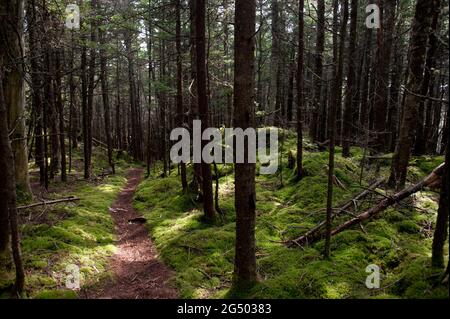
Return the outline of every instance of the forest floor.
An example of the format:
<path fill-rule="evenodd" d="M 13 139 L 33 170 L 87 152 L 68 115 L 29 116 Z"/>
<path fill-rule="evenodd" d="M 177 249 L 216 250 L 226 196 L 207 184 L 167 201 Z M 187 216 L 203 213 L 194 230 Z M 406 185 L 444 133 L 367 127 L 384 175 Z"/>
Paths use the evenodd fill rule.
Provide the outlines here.
<path fill-rule="evenodd" d="M 168 178 L 160 178 L 161 171 L 156 167 L 154 174 L 139 185 L 133 205 L 147 218 L 147 225 L 162 259 L 175 273 L 175 282 L 182 298 L 313 298 L 339 299 L 356 298 L 449 298 L 448 288 L 438 283 L 443 270 L 430 267 L 431 245 L 439 195 L 431 190 L 424 190 L 357 227 L 345 231 L 332 238 L 332 252 L 330 261 L 322 258 L 324 241 L 320 240 L 303 248 L 289 248 L 280 242 L 298 237 L 325 219 L 328 152 L 318 150 L 316 146 L 305 140 L 304 167 L 308 174 L 299 182 L 295 180 L 295 169 L 288 166 L 289 152 L 295 159 L 296 135 L 286 130 L 281 146 L 283 155 L 282 166 L 275 175 L 256 175 L 257 210 L 256 231 L 257 268 L 259 276 L 258 284 L 248 291 L 237 291 L 232 288 L 235 234 L 234 191 L 234 175 L 232 165 L 218 165 L 219 185 L 219 204 L 224 215 L 215 225 L 204 224 L 201 203 L 196 203 L 192 195 L 182 193 L 176 166 Z M 341 148 L 337 148 L 335 176 L 341 181 L 341 187 L 334 186 L 333 207 L 341 207 L 375 181 L 389 176 L 390 160 L 375 161 L 361 169 L 363 150 L 354 147 L 350 158 L 342 158 Z M 416 182 L 426 176 L 444 160 L 442 156 L 422 156 L 411 159 L 408 183 Z M 332 222 L 335 226 L 374 205 L 392 193 L 390 189 L 379 188 L 364 200 L 353 203 L 356 207 L 338 217 Z M 367 267 L 373 264 L 379 266 L 381 272 L 380 289 L 370 289 L 366 287 Z M 192 180 L 192 166 L 188 164 L 189 180 Z"/>
<path fill-rule="evenodd" d="M 176 290 L 167 284 L 172 275 L 168 269 L 158 258 L 157 252 L 152 243 L 147 230 L 137 213 L 132 206 L 133 198 L 137 185 L 141 182 L 142 170 L 135 168 L 128 171 L 127 176 L 127 184 L 121 191 L 113 206 L 109 209 L 114 219 L 117 240 L 116 241 L 117 251 L 112 258 L 110 268 L 114 275 L 114 279 L 106 282 L 105 284 L 97 285 L 95 289 L 85 290 L 81 295 L 87 298 L 102 299 L 162 299 L 175 298 L 177 294 Z"/>
<path fill-rule="evenodd" d="M 296 182 L 294 168 L 288 168 L 288 154 L 296 151 L 295 133 L 285 132 L 282 146 L 283 164 L 275 175 L 258 175 L 256 181 L 257 203 L 256 238 L 259 281 L 250 291 L 232 291 L 232 282 L 235 236 L 234 191 L 233 165 L 218 165 L 220 207 L 224 214 L 215 225 L 203 223 L 202 206 L 193 196 L 182 192 L 180 179 L 173 165 L 168 178 L 161 178 L 161 166 L 153 167 L 151 176 L 142 180 L 142 166 L 131 161 L 127 154 L 116 154 L 116 175 L 103 175 L 108 165 L 105 149 L 95 148 L 93 156 L 93 178 L 87 182 L 82 179 L 82 147 L 74 153 L 73 169 L 67 184 L 60 183 L 57 175 L 48 192 L 34 186 L 36 200 L 77 196 L 80 201 L 20 211 L 23 256 L 26 275 L 26 293 L 29 298 L 153 298 L 162 297 L 205 298 L 449 298 L 448 288 L 439 284 L 439 276 L 444 270 L 430 267 L 431 245 L 439 195 L 431 190 L 424 190 L 362 225 L 345 231 L 332 238 L 332 259 L 322 259 L 323 240 L 300 249 L 287 247 L 279 242 L 302 235 L 325 218 L 328 153 L 305 141 L 304 166 L 308 174 L 301 182 Z M 373 182 L 389 174 L 390 160 L 377 161 L 360 170 L 363 150 L 354 147 L 350 158 L 343 158 L 337 147 L 335 175 L 343 185 L 335 187 L 334 206 L 339 207 L 350 200 Z M 444 161 L 442 156 L 422 156 L 411 159 L 408 183 L 417 182 Z M 0 256 L 0 297 L 7 297 L 14 280 L 14 268 L 9 256 Z M 354 210 L 335 219 L 335 225 L 377 203 L 393 191 L 379 187 L 376 193 L 357 203 Z M 369 289 L 365 286 L 367 265 L 376 264 L 381 268 L 381 288 Z M 81 278 L 81 292 L 66 289 L 67 266 L 79 266 Z M 140 216 L 146 218 L 145 225 L 128 224 L 128 220 Z M 32 181 L 36 186 L 37 168 L 30 163 Z M 188 165 L 189 180 L 192 180 L 192 166 Z M 21 205 L 30 202 L 28 198 L 20 198 Z M 159 258 L 167 267 L 158 262 Z"/>

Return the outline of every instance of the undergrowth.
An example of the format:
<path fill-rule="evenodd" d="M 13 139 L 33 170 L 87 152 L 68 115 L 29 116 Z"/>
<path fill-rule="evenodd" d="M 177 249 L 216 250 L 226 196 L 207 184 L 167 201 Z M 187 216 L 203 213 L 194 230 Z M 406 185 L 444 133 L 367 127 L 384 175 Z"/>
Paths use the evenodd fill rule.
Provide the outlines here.
<path fill-rule="evenodd" d="M 202 222 L 202 207 L 191 195 L 182 193 L 176 170 L 168 178 L 160 178 L 158 170 L 140 185 L 135 196 L 135 206 L 147 219 L 147 225 L 162 258 L 176 273 L 174 280 L 183 298 L 372 298 L 448 298 L 448 289 L 437 284 L 443 269 L 431 269 L 430 262 L 432 231 L 436 216 L 438 195 L 429 191 L 420 192 L 410 201 L 382 213 L 380 217 L 365 223 L 360 227 L 345 231 L 332 238 L 332 257 L 329 261 L 322 258 L 323 240 L 303 248 L 288 248 L 279 242 L 299 236 L 325 218 L 328 152 L 317 152 L 313 146 L 307 143 L 304 164 L 308 175 L 299 182 L 294 179 L 294 169 L 287 169 L 287 153 L 295 151 L 295 135 L 286 133 L 283 156 L 282 179 L 279 170 L 277 175 L 257 176 L 256 186 L 257 200 L 257 213 L 256 232 L 258 283 L 248 291 L 237 291 L 232 289 L 235 228 L 234 195 L 234 179 L 232 166 L 219 165 L 220 175 L 220 206 L 225 215 L 216 225 L 208 225 Z M 389 162 L 383 163 L 378 167 L 373 166 L 362 173 L 362 185 L 358 184 L 361 174 L 360 167 L 363 151 L 359 149 L 352 149 L 352 158 L 343 158 L 338 147 L 336 159 L 336 176 L 344 187 L 335 187 L 334 200 L 336 208 L 349 200 L 369 184 L 389 174 Z M 443 161 L 443 157 L 421 157 L 412 159 L 409 175 L 412 181 L 422 178 Z M 366 286 L 366 267 L 371 264 L 377 264 L 381 270 L 381 289 L 370 290 Z M 370 203 L 361 204 L 359 211 L 377 203 L 382 197 L 371 196 Z M 350 216 L 345 215 L 334 221 L 335 226 Z"/>
<path fill-rule="evenodd" d="M 117 174 L 87 182 L 82 180 L 82 155 L 78 150 L 74 153 L 73 170 L 69 175 L 69 183 L 65 184 L 58 181 L 58 175 L 50 184 L 50 192 L 45 194 L 45 198 L 56 199 L 71 196 L 79 197 L 81 201 L 31 209 L 21 210 L 19 216 L 21 225 L 20 229 L 22 238 L 22 253 L 26 278 L 26 297 L 50 299 L 59 298 L 75 298 L 79 297 L 77 292 L 66 289 L 66 280 L 69 274 L 65 268 L 69 265 L 76 265 L 80 270 L 80 280 L 83 287 L 94 285 L 110 275 L 107 269 L 108 257 L 112 255 L 115 249 L 114 242 L 114 227 L 109 208 L 126 181 L 124 174 L 130 165 L 129 157 L 125 153 L 116 160 Z M 0 261 L 0 296 L 7 298 L 14 281 L 14 267 L 9 254 L 3 254 Z M 93 156 L 93 172 L 94 176 L 104 172 L 108 166 L 108 162 L 103 150 L 95 148 Z M 30 164 L 32 182 L 36 183 L 36 168 Z M 32 200 L 28 197 L 21 205 Z"/>

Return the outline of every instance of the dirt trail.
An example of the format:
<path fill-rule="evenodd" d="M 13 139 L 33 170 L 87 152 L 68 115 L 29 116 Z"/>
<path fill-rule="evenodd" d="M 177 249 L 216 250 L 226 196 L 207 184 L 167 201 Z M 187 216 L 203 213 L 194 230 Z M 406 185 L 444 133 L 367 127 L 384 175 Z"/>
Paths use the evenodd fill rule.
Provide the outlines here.
<path fill-rule="evenodd" d="M 144 225 L 138 224 L 129 224 L 129 220 L 141 217 L 132 207 L 133 196 L 137 187 L 141 180 L 142 173 L 142 169 L 131 169 L 128 173 L 126 186 L 121 192 L 110 210 L 112 216 L 115 224 L 115 230 L 117 238 L 116 244 L 118 248 L 110 263 L 110 268 L 116 279 L 112 282 L 108 282 L 91 291 L 86 291 L 83 297 L 90 298 L 133 299 L 168 299 L 177 297 L 177 291 L 167 283 L 172 275 L 171 271 L 158 259 L 157 252 Z"/>

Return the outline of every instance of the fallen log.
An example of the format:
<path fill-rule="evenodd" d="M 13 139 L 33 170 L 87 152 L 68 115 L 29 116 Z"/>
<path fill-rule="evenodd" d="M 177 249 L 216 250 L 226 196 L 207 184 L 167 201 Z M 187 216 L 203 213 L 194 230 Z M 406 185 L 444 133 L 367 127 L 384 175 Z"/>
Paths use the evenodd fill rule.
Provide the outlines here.
<path fill-rule="evenodd" d="M 336 210 L 332 216 L 332 220 L 333 219 L 340 214 L 355 205 L 355 202 L 362 199 L 374 191 L 378 187 L 382 184 L 384 180 L 380 179 L 371 185 L 362 192 L 342 206 Z M 300 237 L 289 242 L 290 247 L 293 244 L 298 245 L 309 242 L 321 229 L 325 226 L 326 222 L 322 221 L 313 228 L 306 233 Z"/>
<path fill-rule="evenodd" d="M 399 192 L 390 197 L 386 198 L 376 206 L 357 216 L 342 224 L 333 230 L 332 231 L 332 236 L 337 234 L 350 227 L 361 222 L 371 218 L 385 210 L 387 208 L 395 204 L 428 186 L 432 185 L 438 181 L 441 177 L 444 171 L 445 163 L 442 163 L 429 175 L 424 179 L 418 183 L 410 186 Z"/>
<path fill-rule="evenodd" d="M 76 201 L 80 200 L 80 198 L 74 197 L 69 197 L 67 198 L 49 201 L 44 201 L 37 203 L 32 204 L 24 206 L 20 206 L 16 208 L 19 210 L 20 210 L 32 208 L 36 207 L 43 206 L 51 205 L 65 202 L 69 202 Z"/>
<path fill-rule="evenodd" d="M 103 142 L 95 138 L 92 138 L 93 142 L 96 143 L 101 147 L 107 149 L 107 144 L 106 144 Z"/>
<path fill-rule="evenodd" d="M 443 163 L 434 169 L 432 173 L 425 178 L 419 182 L 406 188 L 390 197 L 387 197 L 374 207 L 349 220 L 332 230 L 331 235 L 333 236 L 355 225 L 360 224 L 364 221 L 369 219 L 377 215 L 383 211 L 387 208 L 416 193 L 424 188 L 434 184 L 440 179 L 444 171 L 445 163 Z M 301 246 L 300 238 L 295 240 L 291 241 L 290 245 L 295 244 Z M 306 238 L 310 242 L 315 239 L 319 238 L 321 236 L 316 236 L 313 238 Z"/>

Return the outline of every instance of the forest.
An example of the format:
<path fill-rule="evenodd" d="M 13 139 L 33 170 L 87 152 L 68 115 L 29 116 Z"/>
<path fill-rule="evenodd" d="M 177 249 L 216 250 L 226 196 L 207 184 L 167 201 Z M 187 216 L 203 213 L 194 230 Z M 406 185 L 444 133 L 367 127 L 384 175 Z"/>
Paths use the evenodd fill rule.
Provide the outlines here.
<path fill-rule="evenodd" d="M 0 0 L 0 178 L 5 184 L 0 185 L 0 299 L 448 299 L 449 253 L 449 2 L 441 0 Z"/>

